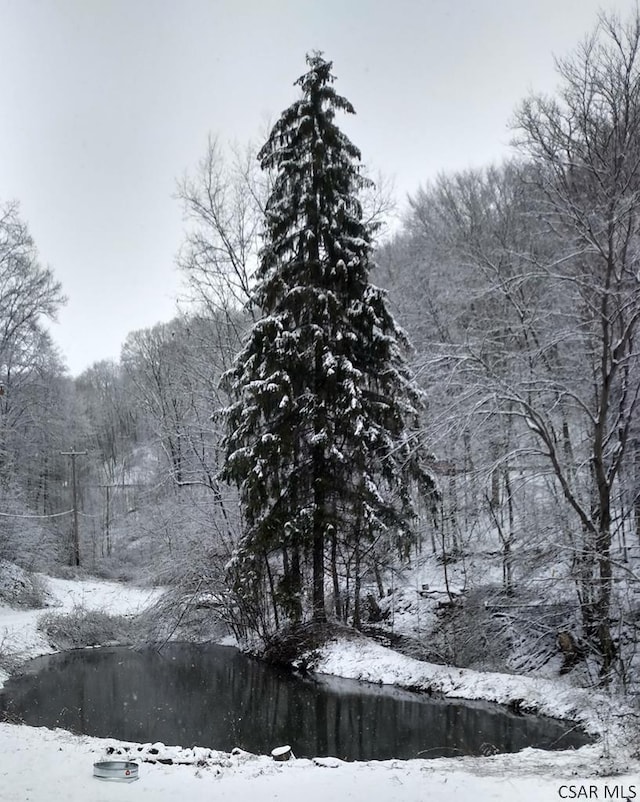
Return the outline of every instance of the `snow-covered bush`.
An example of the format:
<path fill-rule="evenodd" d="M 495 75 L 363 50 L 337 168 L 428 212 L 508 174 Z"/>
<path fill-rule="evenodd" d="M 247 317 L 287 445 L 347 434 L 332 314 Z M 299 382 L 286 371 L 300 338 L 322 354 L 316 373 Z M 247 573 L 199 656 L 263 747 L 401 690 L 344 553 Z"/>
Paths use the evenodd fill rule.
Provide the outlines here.
<path fill-rule="evenodd" d="M 6 560 L 0 559 L 0 603 L 5 603 L 11 606 L 17 606 L 29 608 L 38 608 L 47 606 L 49 599 L 49 595 L 46 585 L 42 578 L 35 574 L 28 572 L 17 565 Z"/>
<path fill-rule="evenodd" d="M 0 674 L 3 673 L 9 674 L 15 669 L 15 658 L 11 653 L 8 647 L 6 632 L 3 634 L 0 633 Z"/>
<path fill-rule="evenodd" d="M 133 637 L 134 629 L 134 623 L 131 618 L 124 616 L 112 615 L 102 610 L 89 610 L 82 606 L 76 606 L 67 614 L 47 613 L 40 617 L 37 628 L 46 636 L 53 647 L 61 650 L 116 643 L 130 643 Z"/>

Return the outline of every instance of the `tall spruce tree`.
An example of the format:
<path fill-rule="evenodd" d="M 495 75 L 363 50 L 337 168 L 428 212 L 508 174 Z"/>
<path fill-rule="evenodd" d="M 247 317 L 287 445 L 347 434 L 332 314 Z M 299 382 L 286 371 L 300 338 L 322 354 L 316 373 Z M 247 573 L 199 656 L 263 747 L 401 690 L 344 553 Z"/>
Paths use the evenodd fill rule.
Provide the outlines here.
<path fill-rule="evenodd" d="M 253 301 L 262 314 L 225 379 L 234 401 L 227 411 L 226 460 L 222 476 L 239 486 L 247 528 L 232 567 L 237 591 L 255 593 L 262 582 L 271 591 L 276 626 L 279 614 L 294 622 L 304 616 L 305 565 L 311 567 L 313 620 L 325 621 L 325 556 L 330 550 L 335 590 L 339 582 L 335 570 L 336 549 L 351 550 L 358 569 L 360 558 L 384 531 L 408 531 L 414 517 L 411 487 L 414 480 L 431 495 L 435 487 L 424 467 L 417 429 L 421 400 L 403 357 L 407 344 L 387 309 L 384 293 L 369 282 L 373 231 L 364 222 L 358 192 L 368 184 L 360 171 L 360 152 L 334 122 L 336 111 L 355 113 L 351 103 L 333 90 L 332 64 L 316 52 L 306 57 L 309 71 L 296 81 L 302 96 L 280 116 L 258 156 L 262 167 L 273 174 L 273 188 L 266 207 L 265 233 Z"/>

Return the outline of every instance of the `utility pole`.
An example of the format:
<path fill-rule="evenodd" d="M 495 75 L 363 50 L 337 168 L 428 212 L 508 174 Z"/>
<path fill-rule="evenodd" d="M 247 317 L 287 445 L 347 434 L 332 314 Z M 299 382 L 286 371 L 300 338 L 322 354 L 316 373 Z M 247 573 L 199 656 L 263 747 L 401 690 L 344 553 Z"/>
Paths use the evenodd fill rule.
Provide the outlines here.
<path fill-rule="evenodd" d="M 87 455 L 88 451 L 77 452 L 73 446 L 71 452 L 60 452 L 61 455 L 70 456 L 72 464 L 72 488 L 73 510 L 73 544 L 72 565 L 80 567 L 80 549 L 79 540 L 78 517 L 77 492 L 76 467 L 76 456 Z"/>
<path fill-rule="evenodd" d="M 107 556 L 111 557 L 111 546 L 110 523 L 110 485 L 106 485 L 106 521 L 105 525 L 106 545 Z"/>

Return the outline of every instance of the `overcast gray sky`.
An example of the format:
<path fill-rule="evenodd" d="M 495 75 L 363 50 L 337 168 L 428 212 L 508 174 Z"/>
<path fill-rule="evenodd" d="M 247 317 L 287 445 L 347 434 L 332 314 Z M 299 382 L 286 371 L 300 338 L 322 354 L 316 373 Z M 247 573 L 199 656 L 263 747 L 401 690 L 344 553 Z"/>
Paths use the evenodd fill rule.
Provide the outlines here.
<path fill-rule="evenodd" d="M 515 104 L 532 90 L 551 92 L 557 84 L 552 55 L 566 55 L 595 26 L 598 10 L 619 11 L 625 18 L 635 7 L 631 0 L 0 0 L 0 200 L 17 199 L 44 261 L 52 267 L 69 300 L 52 332 L 73 375 L 100 359 L 117 358 L 127 332 L 172 318 L 181 280 L 173 263 L 182 238 L 181 207 L 173 197 L 176 181 L 204 155 L 209 133 L 242 143 L 253 138 L 298 95 L 291 83 L 305 71 L 305 52 L 320 48 L 334 63 L 338 91 L 352 100 L 358 116 L 345 127 L 371 169 L 394 177 L 400 198 L 440 172 L 486 164 L 506 156 L 510 136 L 507 125 Z"/>

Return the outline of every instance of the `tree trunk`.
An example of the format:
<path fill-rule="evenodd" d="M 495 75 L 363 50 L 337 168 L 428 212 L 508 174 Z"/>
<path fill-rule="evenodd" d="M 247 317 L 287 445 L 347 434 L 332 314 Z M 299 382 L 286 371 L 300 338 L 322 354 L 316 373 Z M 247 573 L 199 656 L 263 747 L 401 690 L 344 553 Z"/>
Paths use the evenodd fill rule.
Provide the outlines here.
<path fill-rule="evenodd" d="M 336 617 L 339 621 L 343 620 L 342 615 L 342 607 L 340 587 L 337 566 L 337 533 L 334 525 L 331 532 L 331 570 L 333 589 L 335 613 Z"/>
<path fill-rule="evenodd" d="M 380 565 L 374 554 L 373 564 L 375 580 L 377 585 L 378 593 L 380 599 L 384 598 L 385 592 L 380 569 Z"/>
<path fill-rule="evenodd" d="M 610 618 L 611 612 L 611 597 L 612 569 L 610 555 L 611 536 L 609 526 L 598 533 L 597 542 L 598 567 L 599 571 L 598 580 L 598 594 L 596 605 L 597 639 L 603 662 L 601 674 L 604 683 L 608 684 L 615 659 L 616 651 L 611 632 Z"/>
<path fill-rule="evenodd" d="M 272 606 L 274 617 L 274 622 L 276 630 L 279 628 L 279 618 L 277 606 L 277 602 L 274 582 L 268 555 L 266 551 L 264 553 L 264 558 Z"/>
<path fill-rule="evenodd" d="M 312 544 L 312 585 L 313 591 L 312 596 L 313 620 L 317 622 L 326 622 L 324 582 L 324 559 L 325 531 L 324 492 L 322 487 L 323 479 L 316 475 L 315 481 Z"/>
<path fill-rule="evenodd" d="M 355 561 L 354 603 L 353 622 L 354 628 L 359 629 L 361 628 L 361 575 L 360 567 L 361 559 L 359 543 L 359 533 L 356 540 Z"/>
<path fill-rule="evenodd" d="M 631 445 L 631 449 L 633 457 L 634 474 L 633 489 L 633 504 L 635 528 L 639 544 L 640 542 L 640 440 L 634 439 Z"/>
<path fill-rule="evenodd" d="M 508 516 L 508 525 L 507 536 L 503 546 L 503 582 L 506 595 L 513 595 L 513 559 L 512 548 L 514 536 L 514 513 L 511 483 L 509 473 L 509 466 L 505 464 L 504 477 L 504 485 L 507 504 Z"/>

